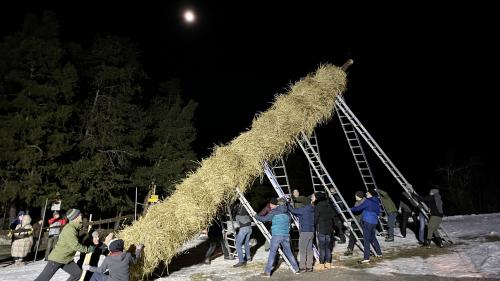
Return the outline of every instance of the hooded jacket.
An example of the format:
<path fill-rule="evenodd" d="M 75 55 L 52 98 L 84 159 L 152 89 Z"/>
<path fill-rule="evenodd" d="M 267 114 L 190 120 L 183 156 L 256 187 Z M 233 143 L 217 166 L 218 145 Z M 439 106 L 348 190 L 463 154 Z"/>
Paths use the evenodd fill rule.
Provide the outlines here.
<path fill-rule="evenodd" d="M 438 189 L 432 189 L 430 190 L 430 194 L 429 196 L 421 197 L 414 193 L 413 196 L 419 200 L 428 203 L 428 208 L 429 206 L 431 216 L 434 216 L 443 217 L 443 206 L 441 197 Z"/>
<path fill-rule="evenodd" d="M 108 281 L 129 281 L 129 266 L 135 264 L 140 257 L 141 251 L 137 249 L 134 257 L 130 252 L 118 252 L 110 253 L 104 260 L 100 267 L 90 267 L 88 271 L 95 272 L 104 273 L 107 271 L 109 271 Z"/>

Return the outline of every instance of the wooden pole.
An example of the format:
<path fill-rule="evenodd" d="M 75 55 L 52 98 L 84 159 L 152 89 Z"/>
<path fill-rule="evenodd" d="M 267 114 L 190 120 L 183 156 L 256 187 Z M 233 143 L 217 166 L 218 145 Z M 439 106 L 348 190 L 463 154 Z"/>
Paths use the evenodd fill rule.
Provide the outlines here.
<path fill-rule="evenodd" d="M 39 236 L 37 240 L 36 249 L 34 258 L 33 262 L 37 261 L 36 260 L 37 254 L 39 248 L 41 237 L 42 232 L 43 234 L 43 227 L 45 219 L 46 210 L 48 202 L 48 198 L 47 197 L 44 209 L 42 216 L 42 223 L 40 227 Z"/>

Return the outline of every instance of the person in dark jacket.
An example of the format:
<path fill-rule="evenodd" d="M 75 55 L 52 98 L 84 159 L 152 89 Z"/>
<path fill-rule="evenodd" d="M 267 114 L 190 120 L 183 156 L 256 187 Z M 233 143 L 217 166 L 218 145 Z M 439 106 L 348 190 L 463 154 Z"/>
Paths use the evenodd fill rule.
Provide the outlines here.
<path fill-rule="evenodd" d="M 270 203 L 271 208 L 271 212 L 264 216 L 256 215 L 256 219 L 262 222 L 272 221 L 271 232 L 272 237 L 271 240 L 268 261 L 263 273 L 261 273 L 261 277 L 270 277 L 273 267 L 278 249 L 281 246 L 283 253 L 290 262 L 292 268 L 295 273 L 299 273 L 299 268 L 291 250 L 290 243 L 290 216 L 284 199 L 273 198 Z"/>
<path fill-rule="evenodd" d="M 350 233 L 349 238 L 349 240 L 346 252 L 344 252 L 345 257 L 353 254 L 354 246 L 356 242 L 356 239 L 353 233 Z M 365 195 L 364 192 L 360 191 L 356 191 L 355 195 L 355 199 L 356 201 L 354 206 L 356 207 L 363 203 L 365 199 Z M 355 218 L 362 228 L 361 212 L 360 214 L 355 214 Z M 354 228 L 355 223 L 354 221 L 350 223 L 352 224 Z"/>
<path fill-rule="evenodd" d="M 318 242 L 319 254 L 319 263 L 314 268 L 315 271 L 320 271 L 331 268 L 331 238 L 333 230 L 333 225 L 335 214 L 334 210 L 329 203 L 324 192 L 315 192 L 313 199 L 313 203 L 315 207 L 314 212 L 315 210 L 314 219 L 315 225 Z"/>
<path fill-rule="evenodd" d="M 362 211 L 363 233 L 364 259 L 359 262 L 365 264 L 370 262 L 369 258 L 370 256 L 370 245 L 373 245 L 376 253 L 376 257 L 381 258 L 382 254 L 378 241 L 376 237 L 376 227 L 378 223 L 378 217 L 380 213 L 380 200 L 376 197 L 377 193 L 374 189 L 370 189 L 366 194 L 366 198 L 364 202 L 358 206 L 351 208 L 351 212 L 357 212 Z"/>
<path fill-rule="evenodd" d="M 380 196 L 380 198 L 381 202 L 387 213 L 388 218 L 388 232 L 385 241 L 388 242 L 393 242 L 394 240 L 394 230 L 396 223 L 397 213 L 398 215 L 397 209 L 395 204 L 387 192 L 381 189 L 376 190 Z"/>
<path fill-rule="evenodd" d="M 252 233 L 252 226 L 251 224 L 252 220 L 250 216 L 247 211 L 241 203 L 238 208 L 237 214 L 235 218 L 239 225 L 239 228 L 236 239 L 236 249 L 238 254 L 239 262 L 232 267 L 238 267 L 246 265 L 247 261 L 251 261 L 250 241 L 250 237 Z M 245 248 L 245 253 L 243 253 L 243 243 Z"/>
<path fill-rule="evenodd" d="M 101 255 L 108 255 L 109 251 L 105 243 L 101 242 L 99 236 L 99 230 L 91 230 L 87 233 L 90 233 L 90 235 L 86 234 L 85 238 L 83 240 L 83 246 L 95 246 L 94 250 L 91 254 L 90 259 L 88 265 L 93 266 L 97 266 L 99 262 Z M 85 259 L 86 253 L 80 253 L 80 257 L 76 264 L 83 269 L 83 264 Z M 86 272 L 84 280 L 89 281 L 93 275 L 93 272 Z M 112 238 L 114 234 L 110 233 L 106 239 L 109 242 Z"/>
<path fill-rule="evenodd" d="M 230 259 L 234 259 L 234 257 L 230 255 L 223 238 L 222 222 L 217 218 L 212 220 L 212 224 L 209 226 L 208 231 L 209 248 L 205 254 L 205 258 L 204 263 L 206 264 L 210 264 L 212 259 L 212 255 L 213 255 L 216 249 L 218 244 L 219 244 L 222 250 L 225 259 L 229 260 Z"/>
<path fill-rule="evenodd" d="M 298 217 L 299 223 L 300 232 L 299 239 L 299 253 L 300 257 L 299 266 L 299 272 L 310 272 L 314 269 L 312 267 L 314 259 L 313 251 L 314 231 L 314 206 L 310 203 L 299 208 L 294 208 L 288 204 L 288 209 L 290 212 Z"/>
<path fill-rule="evenodd" d="M 335 234 L 335 236 L 339 238 L 338 244 L 342 244 L 346 243 L 346 236 L 344 232 L 342 220 L 340 213 L 340 211 L 336 208 L 334 202 L 329 202 L 332 204 L 330 204 L 334 211 L 335 211 L 335 215 L 333 221 L 333 230 Z M 329 190 L 336 201 L 340 201 L 341 200 L 335 189 L 333 187 Z M 332 245 L 333 247 L 333 242 Z"/>
<path fill-rule="evenodd" d="M 434 235 L 436 239 L 436 243 L 439 247 L 443 247 L 442 240 L 437 231 L 442 221 L 443 215 L 443 205 L 441 197 L 438 189 L 430 189 L 429 196 L 423 197 L 419 196 L 415 193 L 412 195 L 417 199 L 423 202 L 427 203 L 430 210 L 430 218 L 428 224 L 427 236 L 424 242 L 423 246 L 430 247 L 430 243 Z"/>
<path fill-rule="evenodd" d="M 294 189 L 292 194 L 293 206 L 295 208 L 299 208 L 304 206 L 308 204 L 310 204 L 310 199 L 304 196 L 301 196 L 299 191 L 296 189 Z"/>
<path fill-rule="evenodd" d="M 128 252 L 124 252 L 124 241 L 121 239 L 115 239 L 110 241 L 108 248 L 110 252 L 99 267 L 96 267 L 88 265 L 83 265 L 83 270 L 87 270 L 94 273 L 89 281 L 129 281 L 129 267 L 137 262 L 140 257 L 143 246 L 142 244 L 135 245 L 136 249 L 135 256 Z M 104 275 L 106 271 L 110 275 Z"/>
<path fill-rule="evenodd" d="M 400 201 L 398 210 L 401 215 L 400 231 L 404 239 L 406 237 L 407 231 L 408 221 L 410 217 L 412 217 L 414 226 L 413 229 L 416 234 L 418 234 L 419 240 L 423 242 L 425 239 L 421 233 L 420 229 L 424 229 L 425 225 L 425 221 L 422 221 L 417 218 L 417 214 L 420 212 L 413 202 L 409 197 L 408 193 L 405 191 L 403 191 L 400 198 Z M 417 227 L 418 224 L 421 227 Z M 422 238 L 419 237 L 422 235 Z"/>

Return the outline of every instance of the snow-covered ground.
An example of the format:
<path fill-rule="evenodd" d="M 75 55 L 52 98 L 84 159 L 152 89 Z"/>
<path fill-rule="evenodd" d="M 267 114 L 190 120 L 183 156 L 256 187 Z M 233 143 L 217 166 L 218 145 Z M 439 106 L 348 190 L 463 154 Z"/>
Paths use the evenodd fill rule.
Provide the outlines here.
<path fill-rule="evenodd" d="M 384 252 L 384 260 L 368 266 L 361 266 L 354 262 L 360 258 L 360 251 L 356 249 L 354 257 L 343 257 L 341 253 L 345 250 L 346 244 L 335 245 L 334 257 L 339 258 L 334 263 L 334 269 L 327 272 L 300 275 L 296 276 L 291 275 L 285 264 L 273 274 L 273 279 L 288 280 L 328 280 L 346 271 L 369 276 L 379 276 L 379 279 L 399 280 L 399 276 L 415 276 L 417 280 L 425 280 L 431 276 L 463 278 L 500 278 L 500 213 L 492 214 L 460 216 L 446 217 L 443 224 L 456 244 L 441 249 L 434 246 L 430 249 L 421 249 L 410 230 L 406 238 L 399 237 L 399 232 L 397 228 L 395 242 L 386 242 L 379 238 Z M 204 280 L 239 280 L 254 279 L 263 269 L 268 253 L 261 247 L 256 252 L 252 262 L 245 267 L 232 268 L 236 261 L 224 259 L 220 257 L 212 261 L 211 265 L 197 264 L 183 267 L 173 272 L 167 277 L 160 278 L 159 281 Z M 9 266 L 0 268 L 0 280 L 34 280 L 44 267 L 46 262 L 41 261 L 21 267 Z M 52 280 L 57 281 L 67 280 L 68 275 L 60 269 Z M 199 242 L 192 241 L 183 248 L 194 253 Z"/>

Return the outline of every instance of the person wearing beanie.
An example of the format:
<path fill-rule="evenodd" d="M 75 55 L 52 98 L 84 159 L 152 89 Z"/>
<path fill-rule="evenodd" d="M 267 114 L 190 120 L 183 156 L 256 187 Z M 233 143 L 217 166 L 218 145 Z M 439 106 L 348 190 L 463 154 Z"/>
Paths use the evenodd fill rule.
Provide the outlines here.
<path fill-rule="evenodd" d="M 313 253 L 314 231 L 314 207 L 312 203 L 299 205 L 301 207 L 297 207 L 298 203 L 294 203 L 295 207 L 288 205 L 288 211 L 298 217 L 299 229 L 299 254 L 300 258 L 299 263 L 299 272 L 309 272 L 313 271 L 313 267 L 314 257 Z M 296 199 L 299 196 L 295 196 Z"/>
<path fill-rule="evenodd" d="M 25 214 L 25 212 L 23 211 L 19 211 L 17 216 L 16 219 L 11 222 L 10 227 L 11 230 L 15 230 L 18 225 L 22 224 L 23 217 Z"/>
<path fill-rule="evenodd" d="M 49 281 L 55 273 L 61 268 L 70 275 L 67 281 L 79 281 L 82 271 L 78 265 L 73 260 L 76 252 L 85 253 L 91 253 L 95 249 L 95 245 L 85 246 L 79 243 L 78 238 L 78 233 L 82 226 L 82 217 L 81 212 L 77 209 L 69 209 L 66 216 L 70 222 L 62 229 L 57 243 L 48 257 L 48 261 L 45 267 L 35 281 Z"/>
<path fill-rule="evenodd" d="M 108 244 L 108 249 L 110 252 L 99 267 L 96 267 L 88 265 L 83 265 L 83 270 L 87 270 L 94 273 L 89 281 L 129 281 L 129 270 L 130 266 L 135 264 L 139 260 L 143 246 L 143 244 L 139 244 L 135 245 L 136 250 L 134 255 L 128 252 L 124 252 L 124 240 L 120 239 L 113 239 Z M 103 274 L 107 271 L 109 275 Z"/>
<path fill-rule="evenodd" d="M 442 221 L 443 215 L 443 203 L 438 189 L 430 189 L 429 196 L 423 197 L 419 196 L 415 193 L 411 194 L 420 201 L 427 203 L 430 210 L 430 216 L 428 224 L 427 237 L 422 246 L 425 247 L 430 248 L 430 244 L 433 237 L 433 234 L 436 239 L 435 241 L 438 247 L 444 247 L 442 240 L 437 231 Z"/>
<path fill-rule="evenodd" d="M 349 238 L 348 246 L 346 252 L 344 252 L 345 257 L 353 254 L 354 247 L 356 240 L 356 239 L 353 233 L 350 233 Z M 356 201 L 354 206 L 356 207 L 363 203 L 365 199 L 365 195 L 363 191 L 356 191 L 355 195 L 355 199 Z M 362 227 L 361 213 L 357 214 L 355 214 L 355 219 L 357 220 L 361 227 Z M 353 222 L 352 220 L 351 225 L 355 225 L 355 224 L 354 220 Z"/>
<path fill-rule="evenodd" d="M 360 263 L 365 264 L 369 263 L 370 251 L 370 245 L 373 245 L 376 253 L 376 258 L 382 258 L 382 253 L 378 241 L 376 237 L 376 227 L 378 223 L 378 217 L 380 213 L 380 200 L 376 197 L 377 193 L 374 189 L 370 189 L 366 194 L 366 198 L 363 203 L 360 204 L 351 208 L 351 212 L 362 212 L 361 217 L 362 222 L 363 236 L 364 256 Z"/>

